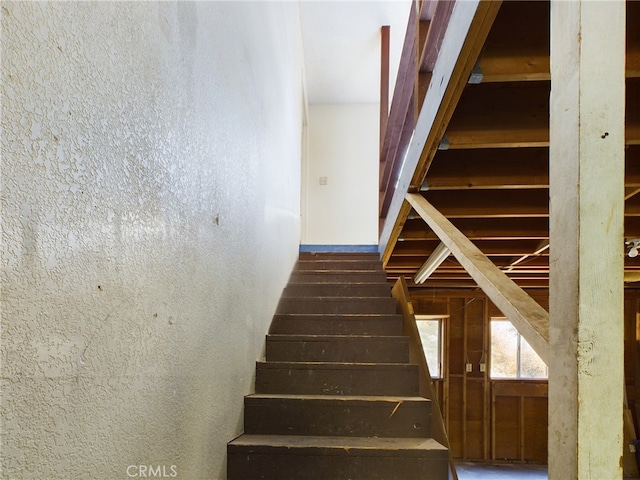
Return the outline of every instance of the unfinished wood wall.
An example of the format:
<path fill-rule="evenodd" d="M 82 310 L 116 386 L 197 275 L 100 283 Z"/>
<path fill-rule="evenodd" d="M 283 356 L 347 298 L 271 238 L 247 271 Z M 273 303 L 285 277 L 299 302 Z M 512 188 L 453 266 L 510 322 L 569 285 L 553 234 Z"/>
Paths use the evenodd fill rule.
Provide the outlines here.
<path fill-rule="evenodd" d="M 412 302 L 416 314 L 441 315 L 446 318 L 444 325 L 443 377 L 437 384 L 451 448 L 456 458 L 466 460 L 499 460 L 541 463 L 547 463 L 547 382 L 536 380 L 491 380 L 489 376 L 489 334 L 490 318 L 504 316 L 482 292 L 416 290 L 411 291 Z M 640 336 L 640 322 L 638 318 L 639 290 L 630 289 L 625 292 L 625 373 L 630 409 L 640 412 L 640 369 L 638 365 L 638 340 Z M 548 310 L 548 290 L 535 290 L 528 293 Z M 480 371 L 480 363 L 486 363 L 485 372 Z M 471 371 L 467 371 L 467 364 L 471 364 Z"/>

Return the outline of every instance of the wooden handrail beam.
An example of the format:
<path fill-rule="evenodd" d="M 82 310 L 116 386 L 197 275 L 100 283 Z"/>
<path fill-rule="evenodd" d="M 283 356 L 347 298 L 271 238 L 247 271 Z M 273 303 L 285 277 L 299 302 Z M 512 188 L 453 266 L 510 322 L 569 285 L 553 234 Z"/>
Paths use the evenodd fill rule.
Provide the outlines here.
<path fill-rule="evenodd" d="M 384 141 L 384 137 L 387 127 L 389 115 L 389 78 L 390 34 L 390 26 L 386 25 L 381 27 L 381 68 L 380 91 L 380 148 L 381 156 Z"/>
<path fill-rule="evenodd" d="M 425 355 L 424 350 L 417 326 L 412 304 L 405 277 L 399 277 L 392 289 L 392 295 L 397 301 L 403 315 L 403 334 L 409 338 L 410 361 L 419 365 L 420 395 L 431 400 L 432 420 L 432 437 L 448 449 L 450 471 L 454 480 L 458 478 L 443 419 L 436 392 Z"/>

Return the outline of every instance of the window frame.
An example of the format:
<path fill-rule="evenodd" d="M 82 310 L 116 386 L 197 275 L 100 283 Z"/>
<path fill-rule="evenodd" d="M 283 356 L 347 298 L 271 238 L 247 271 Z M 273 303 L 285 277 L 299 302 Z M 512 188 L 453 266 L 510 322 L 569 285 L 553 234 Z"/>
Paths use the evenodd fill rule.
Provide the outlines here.
<path fill-rule="evenodd" d="M 418 327 L 418 322 L 427 321 L 438 321 L 438 375 L 436 376 L 432 370 L 430 365 L 428 365 L 432 379 L 437 380 L 444 379 L 445 375 L 444 369 L 445 347 L 445 320 L 448 316 L 439 315 L 413 314 L 416 321 L 416 327 Z M 420 339 L 426 359 L 427 359 L 427 353 L 424 349 L 425 347 L 422 342 L 422 338 L 420 335 L 420 329 L 417 328 Z"/>
<path fill-rule="evenodd" d="M 541 359 L 540 359 L 545 365 L 545 376 L 535 377 L 522 376 L 522 341 L 524 340 L 531 349 L 531 346 L 509 319 L 508 317 L 496 317 L 498 316 L 489 318 L 489 368 L 488 372 L 490 380 L 507 380 L 530 381 L 548 381 L 548 365 Z M 492 374 L 493 368 L 493 331 L 492 326 L 494 321 L 499 322 L 509 322 L 516 332 L 516 376 L 495 376 Z M 532 350 L 534 354 L 536 352 Z"/>

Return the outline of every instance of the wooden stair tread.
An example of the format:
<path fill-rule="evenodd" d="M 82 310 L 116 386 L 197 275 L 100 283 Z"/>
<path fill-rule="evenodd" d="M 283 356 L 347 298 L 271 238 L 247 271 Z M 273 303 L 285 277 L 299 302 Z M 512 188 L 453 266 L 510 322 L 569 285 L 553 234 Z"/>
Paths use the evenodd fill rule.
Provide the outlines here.
<path fill-rule="evenodd" d="M 328 369 L 332 370 L 343 369 L 367 369 L 373 367 L 383 370 L 390 369 L 388 370 L 408 369 L 412 370 L 417 368 L 417 364 L 403 363 L 377 363 L 369 362 L 370 363 L 355 362 L 351 363 L 347 362 L 297 362 L 272 361 L 258 361 L 256 364 L 262 368 L 271 368 L 282 369 L 286 368 L 295 369 L 305 369 L 309 368 L 318 369 Z"/>
<path fill-rule="evenodd" d="M 382 297 L 380 296 L 365 296 L 355 295 L 351 296 L 339 295 L 292 295 L 285 298 L 289 301 L 316 301 L 320 300 L 325 301 L 340 301 L 349 302 L 362 300 L 363 301 L 370 301 L 374 300 L 379 301 L 395 301 L 390 295 Z"/>
<path fill-rule="evenodd" d="M 288 312 L 284 313 L 278 313 L 274 314 L 274 318 L 281 317 L 300 317 L 319 318 L 333 317 L 362 318 L 378 319 L 382 318 L 401 319 L 401 315 L 394 313 L 338 313 L 334 314 L 328 313 L 295 313 Z"/>
<path fill-rule="evenodd" d="M 389 286 L 389 292 L 391 287 L 389 285 L 386 280 L 382 281 L 373 282 L 369 281 L 355 281 L 351 282 L 337 281 L 331 281 L 327 280 L 323 281 L 319 280 L 310 280 L 306 281 L 291 281 L 288 285 L 298 286 L 302 285 L 307 286 L 316 285 L 320 285 L 343 286 L 347 287 L 348 286 Z M 315 271 L 310 273 L 316 273 Z"/>
<path fill-rule="evenodd" d="M 381 402 L 395 403 L 404 402 L 419 402 L 430 403 L 430 400 L 419 396 L 391 396 L 369 395 L 313 395 L 307 394 L 303 395 L 295 394 L 262 394 L 256 393 L 247 396 L 246 398 L 257 399 L 271 399 L 313 401 L 328 401 L 351 402 L 372 402 L 370 403 Z"/>
<path fill-rule="evenodd" d="M 334 340 L 338 341 L 345 340 L 361 340 L 370 339 L 375 340 L 404 341 L 407 337 L 399 335 L 363 335 L 357 334 L 353 335 L 347 334 L 330 334 L 324 335 L 316 334 L 312 335 L 304 334 L 268 334 L 268 338 L 276 340 L 307 341 L 321 341 Z"/>
<path fill-rule="evenodd" d="M 302 258 L 330 258 L 334 257 L 338 258 L 347 257 L 364 258 L 371 257 L 380 258 L 380 253 L 376 251 L 339 251 L 325 250 L 319 249 L 315 251 L 304 251 L 300 252 L 299 257 Z"/>
<path fill-rule="evenodd" d="M 356 453 L 369 453 L 379 455 L 381 451 L 386 452 L 391 456 L 400 455 L 410 452 L 421 453 L 433 452 L 447 457 L 447 449 L 432 438 L 372 437 L 315 436 L 271 435 L 259 435 L 243 434 L 232 441 L 229 445 L 239 447 L 250 447 L 268 449 L 286 449 L 293 454 L 295 450 L 321 449 L 325 451 L 330 450 L 336 454 L 349 455 Z"/>
<path fill-rule="evenodd" d="M 318 273 L 328 273 L 349 276 L 353 274 L 369 274 L 375 276 L 384 272 L 380 269 L 343 269 L 321 268 L 315 269 L 299 269 L 295 270 L 295 273 L 307 274 Z M 339 283 L 345 283 L 344 281 Z"/>

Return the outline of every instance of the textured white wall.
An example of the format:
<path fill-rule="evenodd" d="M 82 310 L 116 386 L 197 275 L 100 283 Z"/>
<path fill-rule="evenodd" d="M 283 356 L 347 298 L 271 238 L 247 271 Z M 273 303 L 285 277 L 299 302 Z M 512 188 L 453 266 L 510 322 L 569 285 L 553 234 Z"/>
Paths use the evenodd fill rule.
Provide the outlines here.
<path fill-rule="evenodd" d="M 2 254 L 1 477 L 15 479 L 126 479 L 128 465 L 165 466 L 165 473 L 186 479 L 225 479 L 225 444 L 241 430 L 242 396 L 253 388 L 254 360 L 260 356 L 266 330 L 297 253 L 300 236 L 301 46 L 297 4 L 288 2 L 51 2 L 2 2 Z"/>
<path fill-rule="evenodd" d="M 320 105 L 309 105 L 309 150 L 304 182 L 305 212 L 305 229 L 302 240 L 304 244 L 335 245 L 378 245 L 378 196 L 379 154 L 378 150 L 379 126 L 379 106 L 375 104 L 342 104 Z M 320 177 L 326 177 L 326 185 L 320 185 Z"/>

